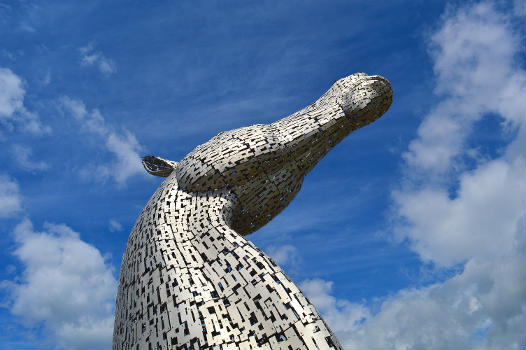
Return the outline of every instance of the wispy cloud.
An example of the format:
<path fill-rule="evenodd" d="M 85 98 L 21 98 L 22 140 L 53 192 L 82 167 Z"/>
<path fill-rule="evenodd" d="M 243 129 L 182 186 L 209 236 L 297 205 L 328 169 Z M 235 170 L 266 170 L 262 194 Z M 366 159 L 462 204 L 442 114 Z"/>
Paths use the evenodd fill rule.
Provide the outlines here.
<path fill-rule="evenodd" d="M 297 250 L 295 246 L 288 244 L 282 245 L 271 245 L 264 250 L 274 259 L 276 263 L 282 266 L 290 265 L 293 268 L 298 265 L 301 261 L 301 257 Z"/>
<path fill-rule="evenodd" d="M 42 78 L 40 80 L 40 84 L 44 86 L 46 86 L 50 84 L 52 80 L 52 75 L 49 69 L 45 71 L 46 72 L 42 74 Z"/>
<path fill-rule="evenodd" d="M 50 166 L 45 162 L 31 159 L 32 153 L 32 148 L 28 146 L 20 145 L 16 144 L 11 147 L 12 154 L 16 162 L 22 169 L 30 171 L 39 170 L 45 170 Z"/>
<path fill-rule="evenodd" d="M 15 215 L 21 211 L 22 207 L 21 205 L 22 201 L 21 195 L 19 191 L 19 187 L 17 182 L 6 174 L 0 174 L 0 218 L 6 218 L 11 217 Z"/>
<path fill-rule="evenodd" d="M 109 228 L 110 232 L 116 232 L 124 230 L 122 224 L 117 221 L 113 219 L 112 218 L 109 222 Z"/>
<path fill-rule="evenodd" d="M 0 103 L 0 116 L 7 118 L 11 117 L 15 111 L 21 109 L 23 106 L 23 100 L 25 92 L 22 86 L 22 80 L 15 74 L 11 70 L 4 68 L 0 68 L 0 82 L 1 86 Z"/>
<path fill-rule="evenodd" d="M 65 114 L 71 116 L 81 124 L 83 131 L 103 140 L 106 150 L 113 154 L 115 160 L 108 164 L 92 164 L 87 166 L 82 169 L 81 176 L 91 179 L 105 180 L 112 177 L 119 185 L 124 185 L 128 178 L 135 175 L 144 173 L 141 163 L 141 159 L 138 152 L 142 149 L 142 147 L 131 132 L 124 130 L 120 133 L 107 123 L 98 109 L 88 110 L 82 101 L 65 96 L 59 99 L 59 100 L 59 106 Z"/>
<path fill-rule="evenodd" d="M 499 12 L 487 1 L 458 8 L 448 8 L 440 27 L 430 38 L 436 78 L 436 92 L 442 99 L 424 119 L 418 130 L 418 135 L 404 155 L 405 178 L 404 185 L 393 192 L 395 232 L 398 240 L 406 240 L 423 261 L 439 267 L 464 266 L 459 273 L 446 281 L 418 289 L 406 289 L 384 299 L 371 301 L 372 306 L 351 303 L 332 297 L 331 282 L 322 280 L 306 281 L 302 286 L 340 338 L 345 348 L 393 348 L 410 349 L 433 348 L 523 348 L 526 344 L 523 326 L 526 317 L 525 286 L 521 281 L 525 273 L 525 177 L 526 122 L 524 118 L 526 89 L 526 73 L 516 65 L 519 42 L 510 26 L 510 17 Z M 504 140 L 515 137 L 497 158 L 483 157 L 467 148 L 474 124 L 491 114 L 500 116 L 502 129 L 494 132 L 502 134 Z M 468 157 L 475 157 L 477 165 L 471 170 L 465 162 Z M 457 190 L 450 194 L 455 183 Z"/>
<path fill-rule="evenodd" d="M 4 126 L 9 129 L 13 129 L 15 125 L 20 125 L 22 129 L 33 134 L 38 134 L 49 133 L 51 128 L 42 124 L 37 113 L 28 110 L 24 105 L 24 97 L 26 92 L 24 88 L 22 79 L 9 69 L 0 67 L 0 126 Z"/>
<path fill-rule="evenodd" d="M 61 347 L 74 349 L 87 348 L 109 348 L 111 344 L 113 320 L 113 308 L 117 284 L 112 268 L 96 248 L 80 239 L 80 235 L 64 224 L 45 224 L 45 232 L 36 232 L 31 222 L 25 218 L 14 230 L 14 236 L 17 246 L 14 254 L 20 261 L 25 269 L 16 281 L 3 281 L 1 285 L 9 294 L 9 310 L 28 326 L 43 330 L 44 337 L 36 336 L 39 342 Z"/>
<path fill-rule="evenodd" d="M 105 75 L 109 75 L 116 72 L 116 66 L 114 62 L 110 59 L 105 56 L 101 52 L 94 49 L 94 45 L 90 43 L 86 46 L 80 48 L 79 50 L 81 57 L 81 65 L 86 66 L 93 66 L 97 68 L 101 73 Z"/>
<path fill-rule="evenodd" d="M 145 174 L 140 158 L 138 153 L 142 148 L 132 133 L 126 130 L 125 130 L 123 134 L 110 133 L 106 141 L 106 148 L 115 155 L 116 159 L 115 163 L 107 166 L 104 168 L 119 184 L 123 184 L 130 177 L 137 174 Z"/>

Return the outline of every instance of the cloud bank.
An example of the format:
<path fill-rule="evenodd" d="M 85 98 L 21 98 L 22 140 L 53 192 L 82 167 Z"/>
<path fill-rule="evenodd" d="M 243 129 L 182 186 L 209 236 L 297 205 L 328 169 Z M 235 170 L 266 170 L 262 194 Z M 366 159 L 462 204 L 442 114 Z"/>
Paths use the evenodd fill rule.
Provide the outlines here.
<path fill-rule="evenodd" d="M 2 281 L 2 287 L 8 289 L 10 297 L 9 306 L 11 313 L 19 317 L 27 326 L 41 329 L 42 334 L 40 338 L 43 343 L 54 344 L 64 348 L 109 348 L 111 343 L 114 316 L 113 311 L 117 282 L 113 275 L 112 268 L 96 248 L 80 239 L 80 235 L 67 226 L 46 223 L 44 232 L 36 232 L 31 222 L 26 218 L 14 229 L 14 236 L 17 246 L 14 254 L 22 263 L 23 271 L 19 281 Z"/>

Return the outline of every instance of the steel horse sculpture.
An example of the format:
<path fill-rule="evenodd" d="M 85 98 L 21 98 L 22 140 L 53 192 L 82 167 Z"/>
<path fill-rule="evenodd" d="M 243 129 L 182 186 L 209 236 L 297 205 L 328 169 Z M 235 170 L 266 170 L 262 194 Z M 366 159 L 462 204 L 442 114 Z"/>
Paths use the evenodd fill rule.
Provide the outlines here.
<path fill-rule="evenodd" d="M 122 260 L 120 273 L 113 341 L 113 349 L 288 349 L 341 349 L 339 342 L 311 303 L 276 263 L 244 237 L 268 223 L 292 201 L 300 189 L 305 175 L 337 144 L 353 131 L 369 124 L 384 114 L 392 103 L 392 87 L 385 78 L 358 73 L 336 81 L 325 94 L 311 105 L 270 125 L 259 124 L 220 133 L 205 144 L 198 146 L 179 163 L 152 156 L 144 157 L 143 164 L 149 173 L 166 178 L 145 206 L 130 235 Z"/>

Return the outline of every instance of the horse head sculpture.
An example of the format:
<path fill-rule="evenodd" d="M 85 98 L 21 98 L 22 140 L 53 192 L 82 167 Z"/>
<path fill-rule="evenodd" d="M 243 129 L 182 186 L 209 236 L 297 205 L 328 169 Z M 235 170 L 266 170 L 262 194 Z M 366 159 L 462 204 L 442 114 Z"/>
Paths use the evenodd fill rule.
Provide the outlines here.
<path fill-rule="evenodd" d="M 153 156 L 143 157 L 143 165 L 150 174 L 167 178 L 145 208 L 134 227 L 123 258 L 114 332 L 114 349 L 152 345 L 156 348 L 197 348 L 290 349 L 339 348 L 339 343 L 311 304 L 276 264 L 252 244 L 242 237 L 259 229 L 281 212 L 294 198 L 301 188 L 305 176 L 332 148 L 352 132 L 375 121 L 387 111 L 392 102 L 393 93 L 390 83 L 383 77 L 358 73 L 336 81 L 328 91 L 310 106 L 271 124 L 258 124 L 220 133 L 205 144 L 198 146 L 178 163 Z M 137 308 L 137 300 L 150 300 L 145 287 L 156 289 L 156 303 Z M 184 288 L 179 281 L 192 281 Z M 140 274 L 136 264 L 145 265 Z M 192 285 L 196 280 L 200 280 L 198 289 Z"/>
<path fill-rule="evenodd" d="M 235 194 L 239 200 L 239 205 L 235 209 L 233 229 L 241 235 L 252 233 L 266 224 L 287 206 L 299 191 L 305 176 L 331 149 L 353 131 L 373 122 L 386 112 L 392 101 L 392 89 L 390 83 L 383 77 L 358 73 L 336 81 L 333 85 L 320 99 L 308 107 L 290 116 L 268 125 L 258 124 L 220 133 L 205 144 L 198 146 L 183 159 L 179 164 L 151 156 L 145 157 L 143 164 L 150 173 L 159 176 L 168 176 L 174 168 L 180 188 L 190 192 L 200 192 L 225 188 Z M 162 174 L 151 170 L 155 164 L 166 169 Z"/>

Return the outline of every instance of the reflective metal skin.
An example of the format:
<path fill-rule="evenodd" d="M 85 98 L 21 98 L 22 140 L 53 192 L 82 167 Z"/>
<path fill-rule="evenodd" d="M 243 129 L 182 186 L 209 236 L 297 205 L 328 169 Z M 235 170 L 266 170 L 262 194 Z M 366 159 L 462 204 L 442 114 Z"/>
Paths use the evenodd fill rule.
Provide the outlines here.
<path fill-rule="evenodd" d="M 220 133 L 206 143 L 197 147 L 178 163 L 153 156 L 144 157 L 143 164 L 149 173 L 167 178 L 153 195 L 140 215 L 131 233 L 122 259 L 117 300 L 113 344 L 115 349 L 342 349 L 337 340 L 314 307 L 276 263 L 244 237 L 268 223 L 290 203 L 300 189 L 306 174 L 337 144 L 352 132 L 371 123 L 384 114 L 392 103 L 393 92 L 390 84 L 385 78 L 358 73 L 339 80 L 319 99 L 309 106 L 270 125 L 259 124 Z"/>

